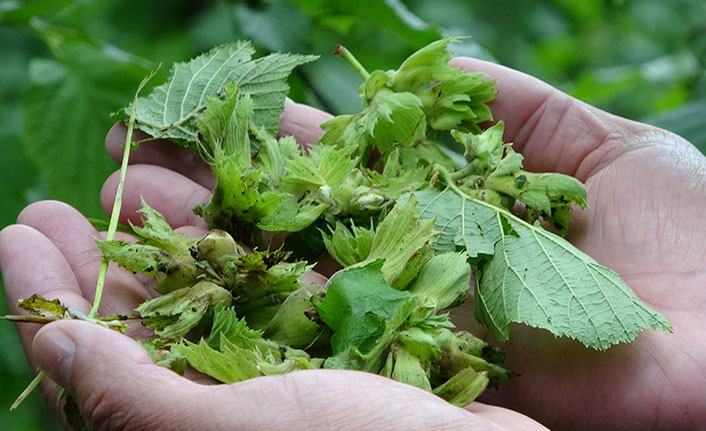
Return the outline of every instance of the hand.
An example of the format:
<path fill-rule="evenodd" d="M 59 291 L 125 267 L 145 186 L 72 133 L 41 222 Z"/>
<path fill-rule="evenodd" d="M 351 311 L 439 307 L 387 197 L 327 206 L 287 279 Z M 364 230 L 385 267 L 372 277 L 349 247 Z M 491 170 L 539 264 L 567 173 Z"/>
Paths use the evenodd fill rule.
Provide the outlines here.
<path fill-rule="evenodd" d="M 450 405 L 428 392 L 368 373 L 332 370 L 302 371 L 280 376 L 258 378 L 231 385 L 207 385 L 197 383 L 153 364 L 147 353 L 133 340 L 116 332 L 84 322 L 69 320 L 49 324 L 41 328 L 34 324 L 18 324 L 20 337 L 32 369 L 40 368 L 72 395 L 92 429 L 224 429 L 267 430 L 288 429 L 356 430 L 363 429 L 406 430 L 410 429 L 537 430 L 545 428 L 528 418 L 505 409 L 474 403 L 464 410 Z M 0 263 L 11 313 L 18 314 L 17 300 L 37 292 L 47 298 L 58 298 L 66 305 L 85 313 L 90 307 L 101 258 L 92 238 L 99 235 L 87 220 L 71 207 L 58 202 L 41 202 L 29 206 L 19 216 L 18 223 L 0 231 Z M 144 142 L 133 155 L 128 173 L 121 221 L 139 221 L 140 195 L 180 232 L 200 237 L 206 230 L 205 224 L 190 211 L 192 207 L 207 200 L 213 181 L 208 169 L 196 156 L 165 141 Z M 153 294 L 152 288 L 130 272 L 110 267 L 100 313 L 126 313 Z M 329 116 L 303 106 L 289 103 L 281 121 L 284 133 L 295 133 L 303 142 L 315 142 L 321 133 L 317 126 Z M 119 160 L 125 130 L 117 125 L 106 138 L 108 152 Z M 46 379 L 40 386 L 44 397 L 66 426 L 65 417 L 56 405 L 57 387 Z M 112 206 L 117 179 L 115 174 L 106 183 L 101 200 L 108 212 Z"/>
<path fill-rule="evenodd" d="M 575 220 L 567 239 L 601 263 L 620 274 L 644 302 L 665 314 L 672 324 L 675 332 L 644 331 L 632 345 L 618 345 L 605 352 L 589 351 L 577 342 L 555 338 L 546 332 L 516 325 L 511 330 L 509 342 L 500 347 L 508 353 L 506 367 L 523 375 L 498 391 L 486 391 L 481 400 L 514 409 L 533 417 L 552 429 L 623 430 L 663 429 L 668 430 L 704 429 L 706 425 L 706 337 L 706 270 L 706 225 L 703 218 L 706 208 L 706 159 L 688 142 L 664 130 L 614 116 L 580 102 L 536 79 L 504 67 L 466 58 L 457 58 L 451 63 L 465 70 L 483 72 L 497 79 L 498 98 L 490 104 L 494 116 L 506 123 L 505 141 L 514 143 L 514 149 L 523 153 L 528 170 L 543 172 L 556 171 L 575 176 L 587 185 L 589 210 L 573 212 Z M 472 306 L 463 310 L 461 329 L 472 328 Z"/>

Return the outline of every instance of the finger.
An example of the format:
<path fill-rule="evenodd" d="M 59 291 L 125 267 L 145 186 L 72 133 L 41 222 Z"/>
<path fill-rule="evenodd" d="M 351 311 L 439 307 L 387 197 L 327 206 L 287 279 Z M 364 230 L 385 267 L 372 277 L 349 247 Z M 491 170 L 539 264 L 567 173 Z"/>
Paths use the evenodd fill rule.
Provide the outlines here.
<path fill-rule="evenodd" d="M 145 133 L 136 129 L 133 134 L 133 141 L 140 142 L 138 148 L 131 151 L 129 160 L 130 164 L 151 164 L 170 169 L 181 174 L 208 189 L 212 189 L 215 185 L 215 180 L 209 166 L 202 160 L 198 153 L 167 140 L 158 139 L 145 140 L 151 138 Z M 105 143 L 106 152 L 117 162 L 121 162 L 123 155 L 123 148 L 127 130 L 124 122 L 117 122 L 109 131 L 106 136 Z"/>
<path fill-rule="evenodd" d="M 164 167 L 179 173 L 208 189 L 212 189 L 215 185 L 215 179 L 209 167 L 197 153 L 193 151 L 167 140 L 157 139 L 152 139 L 144 132 L 137 130 L 133 132 L 133 141 L 140 142 L 138 148 L 130 153 L 130 164 L 151 164 Z M 294 102 L 286 98 L 284 113 L 280 117 L 280 135 L 294 135 L 300 144 L 315 145 L 323 134 L 320 124 L 331 119 L 331 115 L 312 107 Z M 105 144 L 106 151 L 116 162 L 120 162 L 123 156 L 123 149 L 127 128 L 123 122 L 117 122 L 106 135 Z"/>
<path fill-rule="evenodd" d="M 204 386 L 193 383 L 153 364 L 148 354 L 134 341 L 116 332 L 80 321 L 61 321 L 47 325 L 38 332 L 33 343 L 33 350 L 38 362 L 51 378 L 68 389 L 92 429 L 246 429 L 250 430 L 333 429 L 343 430 L 376 429 L 402 430 L 411 429 L 462 429 L 491 430 L 493 425 L 486 420 L 455 407 L 424 391 L 367 373 L 326 370 L 304 371 L 281 376 L 259 378 L 231 385 Z"/>
<path fill-rule="evenodd" d="M 169 416 L 176 417 L 178 409 L 183 409 L 184 405 L 179 406 L 181 390 L 188 393 L 192 384 L 166 369 L 154 365 L 148 354 L 134 341 L 116 332 L 87 323 L 73 320 L 65 320 L 46 325 L 38 332 L 31 347 L 39 365 L 53 380 L 66 389 L 76 402 L 90 429 L 193 429 L 168 420 Z"/>
<path fill-rule="evenodd" d="M 296 103 L 289 99 L 285 99 L 284 111 L 279 118 L 280 124 L 280 129 L 279 136 L 294 135 L 300 145 L 316 145 L 324 132 L 319 125 L 333 118 L 331 114 L 303 104 Z"/>
<path fill-rule="evenodd" d="M 475 402 L 473 403 L 465 407 L 465 410 L 484 418 L 506 430 L 534 430 L 539 431 L 548 429 L 534 420 L 526 416 L 518 414 L 517 412 L 501 407 Z"/>
<path fill-rule="evenodd" d="M 36 293 L 50 300 L 57 298 L 65 305 L 85 313 L 89 311 L 91 305 L 83 296 L 70 266 L 61 252 L 51 240 L 35 229 L 24 225 L 11 225 L 0 231 L 0 267 L 10 314 L 20 315 L 27 314 L 17 306 L 19 299 L 27 298 Z M 39 325 L 20 322 L 17 326 L 22 344 L 34 370 L 30 346 L 35 333 L 39 329 Z"/>
<path fill-rule="evenodd" d="M 211 195 L 208 189 L 188 178 L 166 168 L 149 165 L 135 165 L 128 168 L 123 196 L 122 209 L 120 217 L 120 222 L 125 224 L 129 221 L 137 225 L 141 225 L 141 217 L 138 211 L 142 206 L 141 199 L 144 199 L 147 204 L 162 214 L 170 225 L 174 227 L 191 226 L 207 229 L 205 222 L 193 212 L 193 208 L 208 201 Z M 116 172 L 106 180 L 101 192 L 101 203 L 105 212 L 109 214 L 112 209 L 120 174 Z"/>
<path fill-rule="evenodd" d="M 506 124 L 504 140 L 514 143 L 514 148 L 526 157 L 525 164 L 528 169 L 534 171 L 555 171 L 575 176 L 584 181 L 596 161 L 588 156 L 599 149 L 601 154 L 609 151 L 608 147 L 618 142 L 627 135 L 645 132 L 646 126 L 612 115 L 584 103 L 529 75 L 495 64 L 475 59 L 461 57 L 450 60 L 451 65 L 470 72 L 483 72 L 495 80 L 499 96 L 489 104 L 495 120 L 502 120 Z"/>
<path fill-rule="evenodd" d="M 76 210 L 65 203 L 54 201 L 42 201 L 30 205 L 22 211 L 18 217 L 18 223 L 32 227 L 41 233 L 55 245 L 69 266 L 84 298 L 91 302 L 93 301 L 102 256 L 95 243 L 95 238 L 99 237 L 98 233 L 88 221 Z M 143 284 L 138 281 L 132 273 L 118 268 L 113 263 L 106 274 L 105 287 L 100 309 L 101 313 L 109 314 L 131 311 L 147 298 L 147 292 Z"/>

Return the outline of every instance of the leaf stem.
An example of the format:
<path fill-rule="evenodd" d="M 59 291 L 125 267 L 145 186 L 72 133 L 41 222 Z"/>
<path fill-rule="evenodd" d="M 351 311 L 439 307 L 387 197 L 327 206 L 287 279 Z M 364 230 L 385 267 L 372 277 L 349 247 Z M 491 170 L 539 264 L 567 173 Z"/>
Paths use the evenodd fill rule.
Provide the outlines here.
<path fill-rule="evenodd" d="M 363 80 L 368 80 L 369 74 L 367 71 L 349 50 L 343 46 L 339 44 L 335 49 L 334 54 L 339 56 L 348 62 L 359 75 Z"/>
<path fill-rule="evenodd" d="M 52 317 L 32 315 L 5 315 L 0 317 L 0 319 L 14 322 L 33 323 L 37 323 L 44 324 L 63 319 L 56 317 Z M 130 314 L 120 314 L 98 315 L 91 319 L 94 321 L 107 322 L 116 321 L 133 320 L 140 319 L 140 315 L 136 313 Z M 81 319 L 80 317 L 72 316 L 72 317 Z"/>
<path fill-rule="evenodd" d="M 110 220 L 106 237 L 106 241 L 111 241 L 115 236 L 122 204 L 122 197 L 131 147 L 132 147 L 132 136 L 134 128 L 137 101 L 139 93 L 151 78 L 152 78 L 160 68 L 158 67 L 141 81 L 134 96 L 127 128 L 126 136 L 122 161 L 120 171 L 120 176 Z M 102 297 L 109 263 L 109 259 L 103 258 L 99 271 L 96 287 L 93 305 L 87 316 L 92 319 L 97 313 Z"/>
<path fill-rule="evenodd" d="M 449 177 L 454 181 L 460 180 L 466 177 L 475 173 L 475 169 L 477 169 L 472 164 L 468 164 L 462 169 L 455 172 L 449 174 Z"/>
<path fill-rule="evenodd" d="M 36 388 L 46 375 L 45 371 L 40 371 L 37 375 L 28 386 L 27 386 L 13 403 L 10 408 L 11 411 L 17 408 L 32 391 Z"/>
<path fill-rule="evenodd" d="M 440 165 L 436 165 L 435 170 L 440 173 L 449 188 L 450 188 L 460 196 L 473 199 L 462 191 L 455 183 L 455 179 L 453 174 L 449 173 L 447 169 Z M 462 170 L 454 173 L 457 174 L 464 171 Z M 462 176 L 459 178 L 463 178 Z"/>

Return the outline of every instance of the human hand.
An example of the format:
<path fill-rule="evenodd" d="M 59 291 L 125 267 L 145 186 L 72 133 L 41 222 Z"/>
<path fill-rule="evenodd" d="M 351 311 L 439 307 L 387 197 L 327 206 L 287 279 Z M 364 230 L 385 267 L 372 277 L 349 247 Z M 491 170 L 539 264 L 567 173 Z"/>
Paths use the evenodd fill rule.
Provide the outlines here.
<path fill-rule="evenodd" d="M 386 429 L 472 429 L 476 430 L 507 429 L 539 430 L 545 428 L 528 418 L 505 409 L 474 403 L 465 409 L 454 407 L 428 392 L 368 373 L 334 370 L 301 371 L 280 376 L 258 378 L 230 385 L 209 385 L 197 383 L 153 364 L 147 353 L 133 340 L 116 332 L 80 321 L 67 320 L 49 324 L 41 328 L 34 324 L 18 324 L 20 337 L 32 369 L 40 368 L 72 395 L 90 427 L 96 429 L 234 429 L 258 430 L 295 429 Z M 66 305 L 85 313 L 90 307 L 101 258 L 93 239 L 99 235 L 87 220 L 68 205 L 57 202 L 41 202 L 29 206 L 19 216 L 18 223 L 0 231 L 0 263 L 11 313 L 18 314 L 17 300 L 38 293 L 47 298 L 58 298 Z M 190 209 L 207 200 L 213 181 L 207 166 L 191 153 L 165 141 L 143 142 L 133 155 L 127 178 L 121 222 L 128 218 L 137 223 L 141 196 L 181 233 L 199 236 L 207 231 L 205 224 Z M 143 279 L 111 265 L 100 311 L 104 314 L 129 312 L 154 293 Z M 302 142 L 315 142 L 320 134 L 318 124 L 329 116 L 309 108 L 289 103 L 281 121 L 283 133 L 295 133 Z M 106 141 L 108 152 L 118 159 L 125 131 L 119 126 L 111 131 Z M 57 388 L 46 379 L 40 387 L 44 396 L 66 426 L 64 415 L 56 405 Z M 102 204 L 108 211 L 111 207 L 118 178 L 114 175 L 107 182 L 102 195 Z M 323 281 L 323 277 L 311 274 L 310 279 Z M 141 329 L 132 327 L 132 336 Z"/>
<path fill-rule="evenodd" d="M 542 172 L 556 171 L 577 177 L 586 184 L 589 209 L 572 213 L 575 221 L 567 237 L 573 244 L 620 275 L 646 304 L 664 313 L 672 324 L 675 332 L 644 331 L 633 344 L 615 346 L 605 352 L 590 351 L 575 341 L 554 338 L 550 333 L 514 324 L 508 342 L 500 347 L 508 353 L 505 367 L 522 375 L 498 391 L 486 391 L 480 400 L 520 411 L 557 430 L 702 429 L 706 426 L 706 399 L 703 389 L 706 385 L 706 289 L 706 225 L 703 220 L 706 203 L 706 159 L 695 147 L 679 137 L 660 129 L 614 116 L 578 101 L 534 78 L 501 66 L 467 58 L 456 58 L 451 64 L 465 70 L 485 73 L 497 80 L 498 97 L 490 105 L 495 118 L 505 121 L 505 141 L 514 143 L 514 149 L 523 153 L 527 170 Z M 473 322 L 472 307 L 467 306 L 453 319 L 460 329 L 478 328 Z"/>

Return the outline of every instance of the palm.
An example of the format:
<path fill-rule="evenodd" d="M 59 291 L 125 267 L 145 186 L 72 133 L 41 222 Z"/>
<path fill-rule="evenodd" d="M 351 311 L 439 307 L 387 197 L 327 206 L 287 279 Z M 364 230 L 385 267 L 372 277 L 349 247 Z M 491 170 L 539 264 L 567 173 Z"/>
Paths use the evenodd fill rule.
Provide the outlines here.
<path fill-rule="evenodd" d="M 499 118 L 508 118 L 508 133 L 527 158 L 528 168 L 541 171 L 554 170 L 575 175 L 586 183 L 590 209 L 578 213 L 569 240 L 598 261 L 619 273 L 646 303 L 664 313 L 673 325 L 674 333 L 648 331 L 640 335 L 635 344 L 615 346 L 606 352 L 589 351 L 577 342 L 556 339 L 546 332 L 519 326 L 513 328 L 510 341 L 503 347 L 508 353 L 507 367 L 522 374 L 511 386 L 485 395 L 484 400 L 522 411 L 553 429 L 685 429 L 706 419 L 706 401 L 702 395 L 706 374 L 706 342 L 702 337 L 706 275 L 701 270 L 706 254 L 706 229 L 700 221 L 706 202 L 702 191 L 706 182 L 706 161 L 694 147 L 674 136 L 591 109 L 556 95 L 547 95 L 548 88 L 538 87 L 535 104 L 525 102 L 525 106 L 510 106 L 506 102 L 512 95 L 498 101 Z M 499 72 L 498 83 L 502 95 L 502 74 L 510 72 L 494 69 L 488 73 Z M 515 73 L 514 79 L 530 79 Z"/>

